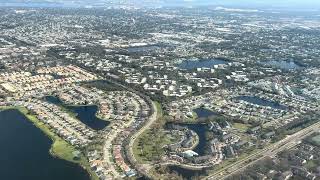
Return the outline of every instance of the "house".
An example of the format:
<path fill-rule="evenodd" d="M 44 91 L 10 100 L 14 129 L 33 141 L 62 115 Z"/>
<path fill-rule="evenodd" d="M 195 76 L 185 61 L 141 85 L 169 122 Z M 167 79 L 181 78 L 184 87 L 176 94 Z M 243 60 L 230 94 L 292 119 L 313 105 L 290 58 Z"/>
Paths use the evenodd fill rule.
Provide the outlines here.
<path fill-rule="evenodd" d="M 299 151 L 297 155 L 301 158 L 307 160 L 312 160 L 314 157 L 314 155 L 310 153 L 307 153 L 303 151 Z"/>
<path fill-rule="evenodd" d="M 256 126 L 256 127 L 250 129 L 247 131 L 251 134 L 258 134 L 260 132 L 261 128 L 260 126 Z"/>
<path fill-rule="evenodd" d="M 199 156 L 197 155 L 199 154 L 191 150 L 186 150 L 188 151 L 184 151 L 182 154 L 183 157 L 190 158 L 195 156 Z"/>
<path fill-rule="evenodd" d="M 239 150 L 244 147 L 247 146 L 248 146 L 248 142 L 246 141 L 241 141 L 237 142 L 234 146 L 237 150 Z"/>
<path fill-rule="evenodd" d="M 227 142 L 231 140 L 232 140 L 233 137 L 232 134 L 225 134 L 227 135 L 223 135 L 221 138 L 222 143 L 223 142 Z"/>
<path fill-rule="evenodd" d="M 226 157 L 230 158 L 235 156 L 236 155 L 234 150 L 232 146 L 227 146 L 226 145 L 225 150 Z"/>
<path fill-rule="evenodd" d="M 280 180 L 289 180 L 293 175 L 294 174 L 290 171 L 286 171 L 282 173 L 281 173 L 280 177 L 277 178 Z"/>
<path fill-rule="evenodd" d="M 192 163 L 198 164 L 207 163 L 205 162 L 211 161 L 209 160 L 213 157 L 210 155 L 205 155 L 207 156 L 194 157 L 192 161 L 194 162 Z"/>
<path fill-rule="evenodd" d="M 275 132 L 273 131 L 269 131 L 271 132 L 266 133 L 262 136 L 264 139 L 268 139 L 273 137 L 275 134 Z"/>

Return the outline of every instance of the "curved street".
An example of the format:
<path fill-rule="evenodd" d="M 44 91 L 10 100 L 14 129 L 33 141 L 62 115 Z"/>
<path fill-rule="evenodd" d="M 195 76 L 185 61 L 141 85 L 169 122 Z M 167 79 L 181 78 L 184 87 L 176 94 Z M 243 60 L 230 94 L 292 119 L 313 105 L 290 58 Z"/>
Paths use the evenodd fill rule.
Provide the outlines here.
<path fill-rule="evenodd" d="M 133 152 L 133 146 L 135 142 L 135 140 L 147 130 L 150 128 L 153 123 L 157 120 L 158 114 L 158 110 L 155 103 L 153 101 L 152 103 L 153 113 L 149 118 L 149 119 L 144 126 L 133 135 L 130 139 L 128 152 L 129 156 L 131 156 L 132 163 L 135 164 L 140 165 L 142 168 L 147 170 L 148 172 L 151 167 L 151 165 L 149 164 L 138 164 Z M 136 169 L 138 169 L 137 167 Z M 141 173 L 143 173 L 142 171 Z M 146 173 L 145 175 L 147 175 Z"/>

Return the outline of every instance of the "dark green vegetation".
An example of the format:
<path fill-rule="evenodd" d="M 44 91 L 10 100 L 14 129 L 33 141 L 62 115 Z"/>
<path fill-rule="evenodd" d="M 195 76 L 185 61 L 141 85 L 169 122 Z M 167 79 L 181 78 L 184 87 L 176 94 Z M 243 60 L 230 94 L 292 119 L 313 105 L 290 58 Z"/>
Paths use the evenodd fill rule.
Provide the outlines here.
<path fill-rule="evenodd" d="M 307 114 L 302 115 L 298 121 L 295 121 L 283 127 L 278 129 L 270 128 L 266 129 L 266 131 L 274 130 L 276 132 L 276 136 L 274 136 L 272 140 L 275 142 L 283 138 L 287 135 L 293 134 L 298 131 L 303 129 L 313 124 L 319 120 L 320 111 L 315 111 L 317 112 L 310 112 Z"/>
<path fill-rule="evenodd" d="M 291 179 L 303 180 L 307 178 L 303 174 L 305 173 L 298 173 L 297 170 L 298 168 L 300 172 L 304 172 L 307 174 L 313 174 L 319 172 L 320 162 L 320 147 L 318 144 L 320 140 L 319 132 L 308 137 L 298 146 L 288 150 L 278 153 L 276 157 L 271 158 L 267 157 L 251 166 L 244 171 L 229 178 L 226 180 L 238 180 L 245 179 L 252 180 L 259 179 L 264 176 L 266 176 L 272 179 L 279 179 L 282 173 L 293 172 L 293 176 Z"/>
<path fill-rule="evenodd" d="M 88 87 L 92 88 L 93 87 L 106 91 L 119 91 L 124 90 L 123 88 L 109 81 L 103 80 L 97 80 L 99 81 L 95 81 L 84 83 L 83 82 L 84 87 Z"/>
<path fill-rule="evenodd" d="M 308 143 L 312 144 L 312 145 L 320 147 L 320 133 L 316 133 L 314 134 L 311 136 L 309 136 L 308 139 L 307 137 L 305 141 Z"/>

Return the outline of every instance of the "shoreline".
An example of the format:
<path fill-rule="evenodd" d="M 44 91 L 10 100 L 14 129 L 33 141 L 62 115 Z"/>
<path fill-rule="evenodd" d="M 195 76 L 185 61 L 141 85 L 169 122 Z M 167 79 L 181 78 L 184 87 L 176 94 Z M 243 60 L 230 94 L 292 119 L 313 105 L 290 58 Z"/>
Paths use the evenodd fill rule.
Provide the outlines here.
<path fill-rule="evenodd" d="M 97 180 L 99 179 L 95 173 L 91 170 L 88 160 L 85 157 L 82 152 L 79 160 L 75 160 L 74 161 L 72 152 L 77 151 L 77 149 L 61 138 L 50 130 L 46 125 L 46 124 L 37 119 L 34 115 L 29 114 L 29 112 L 26 108 L 22 107 L 8 106 L 0 106 L 0 113 L 1 111 L 12 110 L 16 110 L 18 111 L 26 117 L 30 122 L 44 133 L 52 142 L 52 143 L 49 150 L 49 154 L 54 157 L 57 158 L 73 163 L 77 164 L 83 168 L 89 175 L 91 180 Z"/>
<path fill-rule="evenodd" d="M 112 122 L 108 120 L 102 116 L 100 116 L 98 112 L 99 108 L 99 105 L 95 104 L 70 104 L 66 103 L 61 100 L 60 99 L 59 97 L 52 95 L 50 96 L 46 96 L 49 97 L 54 97 L 59 99 L 61 103 L 57 104 L 56 105 L 60 107 L 67 113 L 72 116 L 72 117 L 77 118 L 77 113 L 75 113 L 68 109 L 68 107 L 83 107 L 96 106 L 97 108 L 97 112 L 95 113 L 95 117 L 101 119 L 99 120 L 105 121 L 110 123 Z"/>

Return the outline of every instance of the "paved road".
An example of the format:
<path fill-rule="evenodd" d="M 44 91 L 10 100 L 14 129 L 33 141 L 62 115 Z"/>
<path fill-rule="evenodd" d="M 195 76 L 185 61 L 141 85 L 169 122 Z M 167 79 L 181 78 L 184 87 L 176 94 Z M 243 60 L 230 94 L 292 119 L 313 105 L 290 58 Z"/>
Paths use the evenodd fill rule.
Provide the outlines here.
<path fill-rule="evenodd" d="M 130 138 L 129 146 L 129 150 L 128 154 L 130 155 L 132 160 L 133 160 L 136 165 L 137 161 L 134 155 L 133 150 L 133 146 L 135 142 L 136 139 L 145 131 L 150 128 L 153 123 L 157 120 L 158 112 L 158 110 L 155 103 L 153 101 L 152 103 L 153 113 L 149 118 L 146 124 L 139 130 Z M 149 169 L 151 166 L 147 164 L 145 164 L 141 166 L 145 169 Z"/>
<path fill-rule="evenodd" d="M 116 165 L 110 160 L 113 156 L 111 152 L 112 146 L 112 140 L 115 139 L 119 132 L 117 131 L 113 131 L 113 132 L 107 135 L 106 139 L 107 139 L 105 143 L 104 150 L 104 162 L 107 166 L 108 172 L 113 175 L 114 178 L 118 178 L 122 176 L 121 175 L 116 169 Z"/>
<path fill-rule="evenodd" d="M 306 128 L 301 130 L 294 134 L 286 137 L 286 138 L 259 151 L 250 155 L 245 158 L 238 161 L 230 165 L 223 168 L 211 175 L 203 179 L 218 180 L 225 179 L 230 176 L 240 171 L 245 169 L 247 167 L 268 156 L 272 157 L 273 156 L 274 156 L 278 153 L 287 149 L 289 149 L 297 145 L 301 142 L 301 140 L 315 132 L 318 132 L 320 129 L 320 122 L 318 122 Z"/>
<path fill-rule="evenodd" d="M 114 178 L 116 179 L 120 179 L 122 175 L 116 170 L 117 166 L 114 162 L 109 159 L 113 159 L 113 154 L 111 153 L 112 145 L 112 141 L 117 137 L 119 133 L 123 131 L 123 129 L 128 127 L 133 123 L 134 119 L 131 118 L 131 120 L 127 122 L 122 125 L 122 128 L 119 127 L 115 130 L 113 130 L 107 134 L 106 135 L 105 140 L 106 138 L 104 149 L 104 161 L 107 166 L 108 172 L 113 175 Z M 138 106 L 139 106 L 137 102 L 135 101 L 134 100 L 136 108 Z"/>

